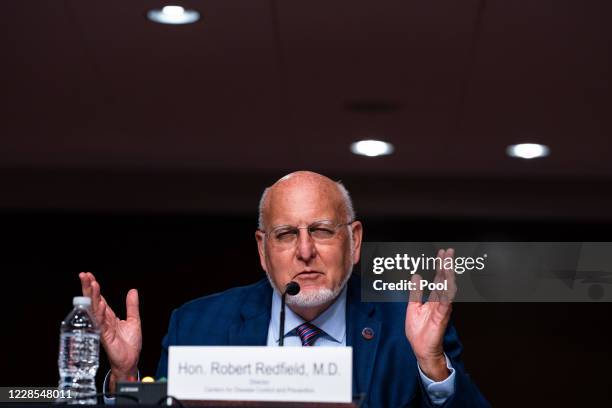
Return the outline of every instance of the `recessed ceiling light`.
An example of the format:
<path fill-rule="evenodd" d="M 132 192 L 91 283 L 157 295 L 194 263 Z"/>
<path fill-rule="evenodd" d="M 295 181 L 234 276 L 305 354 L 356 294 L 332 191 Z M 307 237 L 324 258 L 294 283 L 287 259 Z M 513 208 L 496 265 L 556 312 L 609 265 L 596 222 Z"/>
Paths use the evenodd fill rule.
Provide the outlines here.
<path fill-rule="evenodd" d="M 526 159 L 532 159 L 536 158 L 545 157 L 549 155 L 550 151 L 549 147 L 545 145 L 540 144 L 528 143 L 523 143 L 507 146 L 506 153 L 511 157 L 521 158 Z"/>
<path fill-rule="evenodd" d="M 394 150 L 394 146 L 391 144 L 383 141 L 377 140 L 370 140 L 363 140 L 356 142 L 352 143 L 350 147 L 351 152 L 358 155 L 362 155 L 370 157 L 373 157 L 392 154 Z"/>
<path fill-rule="evenodd" d="M 163 24 L 175 24 L 173 25 L 194 23 L 200 19 L 200 15 L 198 11 L 184 8 L 181 6 L 169 5 L 164 7 L 161 9 L 155 9 L 148 11 L 147 16 L 151 21 Z"/>

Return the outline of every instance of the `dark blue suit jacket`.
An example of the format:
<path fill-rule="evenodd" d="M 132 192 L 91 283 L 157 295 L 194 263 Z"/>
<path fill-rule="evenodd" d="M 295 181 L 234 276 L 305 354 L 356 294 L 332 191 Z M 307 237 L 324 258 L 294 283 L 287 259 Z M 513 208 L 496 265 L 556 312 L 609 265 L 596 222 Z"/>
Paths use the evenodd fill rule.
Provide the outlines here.
<path fill-rule="evenodd" d="M 349 280 L 347 294 L 347 345 L 353 347 L 353 394 L 365 396 L 364 407 L 433 407 L 419 377 L 416 359 L 405 335 L 405 319 L 406 303 L 361 303 L 360 298 L 360 277 L 354 274 Z M 167 376 L 168 346 L 176 345 L 266 345 L 271 306 L 272 288 L 266 279 L 255 284 L 231 289 L 221 293 L 200 298 L 187 303 L 172 313 L 168 332 L 162 343 L 163 349 L 157 372 L 158 377 Z M 462 348 L 454 328 L 450 324 L 444 339 L 444 349 L 456 371 L 455 393 L 442 407 L 488 407 L 488 404 L 466 373 L 460 358 Z M 366 326 L 374 330 L 374 337 L 367 341 L 362 335 L 362 331 Z"/>

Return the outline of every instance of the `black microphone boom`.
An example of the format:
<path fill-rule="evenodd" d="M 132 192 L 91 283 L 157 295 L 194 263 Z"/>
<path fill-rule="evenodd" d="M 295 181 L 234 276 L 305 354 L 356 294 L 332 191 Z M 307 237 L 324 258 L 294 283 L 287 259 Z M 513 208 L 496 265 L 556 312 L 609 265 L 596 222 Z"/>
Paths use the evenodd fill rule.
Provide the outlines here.
<path fill-rule="evenodd" d="M 294 296 L 298 294 L 300 290 L 300 286 L 297 282 L 291 281 L 286 285 L 285 290 L 282 294 L 281 301 L 280 321 L 279 334 L 279 346 L 284 346 L 284 337 L 285 315 L 285 311 L 286 295 Z"/>

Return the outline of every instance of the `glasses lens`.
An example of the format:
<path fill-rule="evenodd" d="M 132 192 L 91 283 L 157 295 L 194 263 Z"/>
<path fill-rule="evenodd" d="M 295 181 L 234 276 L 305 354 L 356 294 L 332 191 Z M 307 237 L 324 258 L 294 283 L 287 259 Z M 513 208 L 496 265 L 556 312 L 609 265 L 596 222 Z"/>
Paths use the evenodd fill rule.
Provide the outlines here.
<path fill-rule="evenodd" d="M 309 232 L 313 239 L 318 240 L 324 240 L 332 238 L 335 234 L 336 230 L 336 226 L 331 223 L 317 223 L 309 226 Z"/>
<path fill-rule="evenodd" d="M 310 225 L 306 228 L 301 228 L 289 226 L 280 226 L 272 230 L 270 235 L 274 243 L 281 245 L 295 244 L 299 235 L 299 229 L 307 229 L 311 238 L 316 241 L 324 241 L 333 238 L 336 234 L 339 227 L 338 225 L 331 221 L 320 221 Z"/>
<path fill-rule="evenodd" d="M 290 243 L 294 241 L 298 234 L 298 230 L 294 228 L 288 227 L 281 227 L 274 230 L 272 234 L 274 240 L 280 243 Z"/>

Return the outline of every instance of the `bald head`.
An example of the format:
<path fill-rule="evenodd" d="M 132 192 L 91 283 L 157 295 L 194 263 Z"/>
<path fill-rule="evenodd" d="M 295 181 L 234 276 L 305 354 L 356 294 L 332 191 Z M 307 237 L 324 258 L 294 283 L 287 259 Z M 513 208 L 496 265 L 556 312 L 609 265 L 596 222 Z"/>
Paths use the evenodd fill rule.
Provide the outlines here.
<path fill-rule="evenodd" d="M 298 171 L 283 177 L 265 190 L 260 201 L 259 216 L 259 228 L 255 233 L 261 265 L 276 292 L 280 294 L 290 280 L 297 282 L 301 288 L 299 293 L 286 302 L 305 320 L 311 320 L 324 310 L 339 295 L 349 278 L 354 264 L 359 261 L 362 235 L 362 224 L 354 219 L 354 213 L 349 195 L 343 185 L 317 173 L 305 171 Z M 330 227 L 330 223 L 334 223 L 337 227 Z"/>
<path fill-rule="evenodd" d="M 308 171 L 298 171 L 289 174 L 276 181 L 273 185 L 265 189 L 260 201 L 258 222 L 260 230 L 265 230 L 271 217 L 277 214 L 282 214 L 300 212 L 306 214 L 311 210 L 319 209 L 323 205 L 340 217 L 337 221 L 349 222 L 353 220 L 355 216 L 349 193 L 341 182 L 336 182 L 320 174 Z"/>

